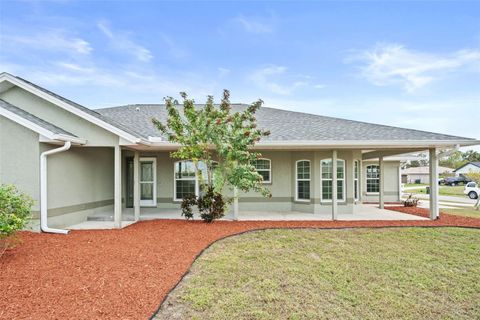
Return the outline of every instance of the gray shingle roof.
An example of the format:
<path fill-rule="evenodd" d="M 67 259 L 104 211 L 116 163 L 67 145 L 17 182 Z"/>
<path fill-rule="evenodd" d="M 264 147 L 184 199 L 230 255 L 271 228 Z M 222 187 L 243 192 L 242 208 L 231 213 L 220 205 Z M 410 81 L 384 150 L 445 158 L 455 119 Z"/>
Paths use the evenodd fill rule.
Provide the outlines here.
<path fill-rule="evenodd" d="M 148 137 L 143 136 L 136 131 L 135 127 L 125 126 L 117 122 L 113 119 L 105 116 L 100 113 L 96 112 L 96 111 L 83 106 L 70 100 L 52 92 L 42 87 L 20 77 L 12 75 L 14 77 L 42 91 L 62 101 L 67 103 L 84 112 L 99 119 L 128 133 L 136 137 L 146 138 Z"/>
<path fill-rule="evenodd" d="M 448 140 L 476 140 L 467 138 L 423 131 L 355 121 L 304 113 L 271 108 L 263 107 L 257 112 L 258 127 L 271 130 L 271 135 L 262 141 L 348 141 L 415 140 L 423 141 Z M 112 119 L 124 126 L 134 129 L 143 136 L 160 136 L 160 132 L 152 124 L 151 119 L 156 118 L 163 122 L 167 120 L 167 113 L 164 104 L 156 104 L 148 105 L 140 104 L 138 105 L 129 105 L 95 110 L 104 116 Z M 248 105 L 243 104 L 235 104 L 231 106 L 234 111 L 244 110 Z"/>
<path fill-rule="evenodd" d="M 466 166 L 471 164 L 472 165 L 476 166 L 480 168 L 480 162 L 469 162 L 465 164 L 454 170 L 455 172 L 465 167 Z"/>
<path fill-rule="evenodd" d="M 37 117 L 32 114 L 25 111 L 1 99 L 0 100 L 0 107 L 13 113 L 51 132 L 55 134 L 60 134 L 73 137 L 78 137 L 73 134 L 55 125 Z"/>

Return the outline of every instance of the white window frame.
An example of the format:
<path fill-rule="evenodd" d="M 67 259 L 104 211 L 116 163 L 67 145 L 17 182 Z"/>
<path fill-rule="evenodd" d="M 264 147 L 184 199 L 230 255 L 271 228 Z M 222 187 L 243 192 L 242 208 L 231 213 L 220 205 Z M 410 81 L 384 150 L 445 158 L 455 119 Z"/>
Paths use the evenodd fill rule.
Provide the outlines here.
<path fill-rule="evenodd" d="M 198 171 L 196 166 L 194 165 L 195 176 L 193 179 L 191 178 L 187 178 L 177 179 L 176 176 L 175 167 L 176 169 L 176 164 L 180 162 L 191 162 L 193 165 L 193 161 L 189 160 L 180 160 L 174 162 L 173 171 L 174 181 L 173 200 L 176 202 L 180 202 L 182 201 L 181 197 L 179 200 L 176 196 L 177 194 L 176 190 L 177 184 L 177 180 L 193 180 L 195 181 L 195 195 L 199 197 L 200 191 L 200 187 Z M 216 163 L 218 166 L 218 162 L 214 161 L 213 162 L 214 166 Z"/>
<path fill-rule="evenodd" d="M 360 160 L 354 160 L 354 167 L 353 178 L 354 176 L 353 187 L 354 199 L 355 201 L 359 201 L 361 192 L 360 191 L 360 183 L 361 169 L 361 165 Z M 357 194 L 355 197 L 355 186 L 357 189 Z"/>
<path fill-rule="evenodd" d="M 323 186 L 322 182 L 325 180 L 326 181 L 332 181 L 332 187 L 333 185 L 333 174 L 337 174 L 337 181 L 342 181 L 342 199 L 337 199 L 337 203 L 338 202 L 342 203 L 346 201 L 346 187 L 345 183 L 346 171 L 346 161 L 343 159 L 337 159 L 337 161 L 341 161 L 343 163 L 343 167 L 344 171 L 343 174 L 343 178 L 341 179 L 338 178 L 338 164 L 337 167 L 337 173 L 332 173 L 332 177 L 331 179 L 327 179 L 323 178 L 323 174 L 322 161 L 325 161 L 330 160 L 332 163 L 332 168 L 333 170 L 333 165 L 332 158 L 327 158 L 325 159 L 321 159 L 320 162 L 320 198 L 321 202 L 326 203 L 331 203 L 333 199 L 324 199 L 323 196 Z M 333 192 L 333 187 L 332 190 Z"/>
<path fill-rule="evenodd" d="M 295 201 L 300 202 L 310 202 L 311 200 L 311 170 L 311 161 L 307 159 L 300 159 L 302 160 L 297 160 L 295 163 Z M 310 185 L 310 198 L 308 199 L 300 199 L 298 196 L 298 182 L 300 181 L 308 181 Z M 298 163 L 300 163 L 301 162 L 308 162 L 309 164 L 309 179 L 303 179 L 305 178 L 299 179 L 298 176 Z"/>
<path fill-rule="evenodd" d="M 153 173 L 153 181 L 149 182 L 143 182 L 146 183 L 153 183 L 153 199 L 151 200 L 141 200 L 141 183 L 142 185 L 141 176 L 141 172 L 139 174 L 139 194 L 140 200 L 139 198 L 140 206 L 143 207 L 156 207 L 157 205 L 157 159 L 154 157 L 140 157 L 139 160 L 139 169 L 141 170 L 141 163 L 144 162 L 152 162 L 153 170 L 152 175 Z"/>
<path fill-rule="evenodd" d="M 380 166 L 381 165 L 377 164 L 372 163 L 374 164 L 369 164 L 365 166 L 365 193 L 368 195 L 377 195 L 380 193 L 378 192 L 369 192 L 368 189 L 368 180 L 378 180 L 378 184 L 380 189 L 380 175 L 382 174 L 380 170 Z M 379 174 L 378 178 L 369 178 L 368 175 L 368 167 L 372 167 L 370 166 L 374 166 L 378 167 L 378 170 Z"/>
<path fill-rule="evenodd" d="M 176 171 L 176 164 L 182 162 L 191 162 L 193 166 L 193 161 L 189 160 L 180 160 L 174 162 L 173 167 L 174 188 L 173 191 L 173 200 L 176 202 L 181 202 L 183 198 L 178 199 L 176 190 L 177 186 L 177 180 L 181 180 L 183 181 L 190 180 L 194 180 L 195 182 L 195 195 L 198 196 L 199 192 L 199 186 L 197 169 L 196 169 L 194 165 L 195 175 L 193 178 L 181 178 L 177 179 L 175 169 Z"/>
<path fill-rule="evenodd" d="M 262 184 L 271 184 L 272 182 L 272 163 L 271 159 L 265 158 L 260 158 L 256 160 L 267 160 L 269 164 L 269 169 L 259 169 L 255 168 L 257 172 L 262 171 L 268 171 L 269 173 L 269 179 L 268 181 L 264 180 L 263 179 Z"/>

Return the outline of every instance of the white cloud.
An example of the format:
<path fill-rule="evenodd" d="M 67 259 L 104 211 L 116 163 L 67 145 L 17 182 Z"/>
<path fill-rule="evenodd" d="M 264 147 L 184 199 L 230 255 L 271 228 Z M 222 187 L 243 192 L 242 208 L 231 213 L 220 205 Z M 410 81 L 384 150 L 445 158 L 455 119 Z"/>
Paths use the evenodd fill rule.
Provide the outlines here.
<path fill-rule="evenodd" d="M 290 95 L 296 89 L 300 87 L 308 85 L 308 81 L 289 81 L 291 82 L 286 84 L 282 84 L 278 81 L 284 76 L 290 77 L 286 74 L 287 68 L 283 66 L 272 65 L 267 67 L 262 68 L 255 71 L 249 76 L 249 80 L 262 89 L 267 90 L 273 93 L 281 95 Z"/>
<path fill-rule="evenodd" d="M 377 86 L 400 85 L 408 92 L 413 92 L 440 78 L 445 76 L 448 72 L 458 71 L 465 68 L 475 71 L 480 71 L 480 49 L 462 50 L 449 54 L 441 55 L 411 50 L 400 44 L 379 44 L 372 49 L 368 50 L 349 58 L 346 62 L 358 61 L 362 61 L 361 72 L 364 77 Z"/>
<path fill-rule="evenodd" d="M 219 67 L 217 69 L 218 73 L 218 77 L 221 78 L 223 78 L 230 74 L 231 70 L 227 68 Z"/>
<path fill-rule="evenodd" d="M 264 34 L 271 33 L 275 30 L 274 29 L 272 24 L 266 22 L 264 18 L 262 22 L 259 19 L 251 17 L 246 17 L 242 15 L 237 16 L 237 17 L 232 20 L 239 25 L 246 31 L 250 33 L 259 34 Z"/>
<path fill-rule="evenodd" d="M 94 73 L 95 71 L 95 69 L 90 67 L 81 66 L 81 65 L 68 62 L 58 62 L 57 65 L 62 68 L 66 70 L 75 72 L 84 73 Z"/>
<path fill-rule="evenodd" d="M 64 30 L 52 29 L 35 34 L 26 36 L 24 35 L 8 35 L 5 33 L 0 33 L 0 41 L 4 48 L 8 46 L 11 49 L 32 48 L 30 49 L 49 51 L 59 51 L 82 55 L 89 55 L 93 49 L 88 41 L 81 38 L 69 35 Z"/>
<path fill-rule="evenodd" d="M 153 59 L 153 55 L 150 50 L 132 41 L 126 33 L 114 33 L 108 25 L 107 21 L 100 21 L 97 25 L 99 29 L 110 41 L 113 47 L 120 51 L 124 53 L 128 53 L 134 55 L 136 59 L 142 62 L 148 62 Z"/>

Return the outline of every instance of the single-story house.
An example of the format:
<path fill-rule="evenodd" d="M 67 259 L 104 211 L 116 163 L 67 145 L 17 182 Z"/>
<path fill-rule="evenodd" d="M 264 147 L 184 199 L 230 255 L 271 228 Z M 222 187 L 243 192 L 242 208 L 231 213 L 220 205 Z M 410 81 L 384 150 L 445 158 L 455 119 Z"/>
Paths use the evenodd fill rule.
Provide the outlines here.
<path fill-rule="evenodd" d="M 401 172 L 402 183 L 407 183 L 411 184 L 416 183 L 420 183 L 424 184 L 429 183 L 430 179 L 430 168 L 427 166 L 423 166 L 419 167 L 413 167 L 402 169 Z M 450 168 L 446 167 L 439 166 L 438 171 L 439 175 L 451 175 L 454 170 Z"/>
<path fill-rule="evenodd" d="M 469 162 L 465 164 L 454 170 L 454 172 L 456 176 L 463 175 L 470 173 L 480 173 L 480 162 Z"/>
<path fill-rule="evenodd" d="M 170 152 L 179 147 L 165 140 L 151 122 L 152 117 L 165 121 L 166 111 L 164 105 L 129 105 L 95 110 L 89 109 L 24 79 L 7 73 L 0 73 L 0 182 L 14 184 L 37 200 L 34 212 L 41 230 L 49 232 L 63 232 L 59 228 L 81 222 L 100 211 L 111 210 L 114 224 L 120 228 L 125 212 L 132 212 L 135 220 L 141 219 L 143 210 L 178 210 L 182 196 L 189 193 L 198 193 L 197 175 L 190 162 L 170 159 Z M 297 212 L 331 214 L 332 219 L 337 219 L 338 214 L 355 214 L 356 206 L 364 202 L 378 202 L 381 209 L 385 202 L 399 202 L 401 194 L 400 161 L 389 161 L 388 156 L 429 150 L 432 183 L 431 218 L 436 219 L 439 213 L 437 200 L 438 154 L 444 150 L 460 146 L 477 145 L 480 141 L 474 139 L 329 117 L 264 107 L 257 114 L 259 127 L 271 130 L 271 135 L 259 142 L 256 147 L 264 157 L 255 164 L 273 196 L 267 199 L 256 193 L 240 194 L 240 201 L 232 206 L 233 217 L 250 210 Z M 243 110 L 245 105 L 236 103 L 233 110 Z"/>

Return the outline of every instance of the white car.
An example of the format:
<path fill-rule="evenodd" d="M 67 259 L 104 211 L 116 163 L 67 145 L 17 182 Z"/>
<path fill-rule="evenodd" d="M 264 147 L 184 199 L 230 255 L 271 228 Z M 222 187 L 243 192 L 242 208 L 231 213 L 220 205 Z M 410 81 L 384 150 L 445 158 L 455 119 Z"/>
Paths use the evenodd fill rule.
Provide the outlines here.
<path fill-rule="evenodd" d="M 478 198 L 480 195 L 480 189 L 475 182 L 470 182 L 466 184 L 464 188 L 464 194 L 468 196 L 471 199 L 478 199 Z"/>

